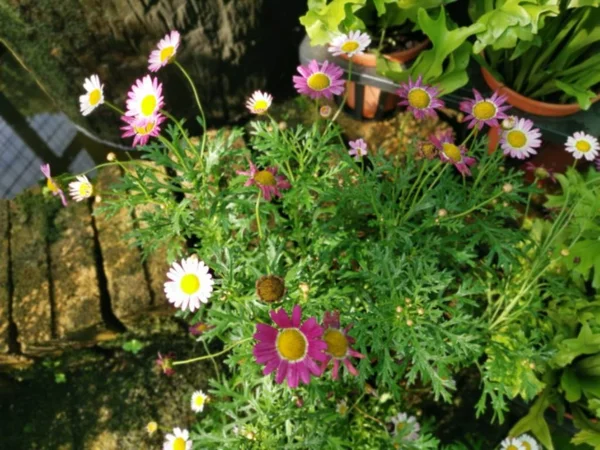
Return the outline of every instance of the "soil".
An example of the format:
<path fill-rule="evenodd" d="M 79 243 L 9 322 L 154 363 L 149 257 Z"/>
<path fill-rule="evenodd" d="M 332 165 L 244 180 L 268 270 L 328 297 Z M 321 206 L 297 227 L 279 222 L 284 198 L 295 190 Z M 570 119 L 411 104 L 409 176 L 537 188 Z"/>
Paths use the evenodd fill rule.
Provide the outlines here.
<path fill-rule="evenodd" d="M 381 51 L 384 53 L 389 53 L 408 50 L 414 47 L 427 39 L 427 37 L 420 31 L 412 31 L 404 26 L 386 28 L 385 35 Z M 377 31 L 369 32 L 373 39 L 368 49 L 369 50 L 374 52 L 379 46 L 379 36 L 381 35 L 381 31 Z"/>

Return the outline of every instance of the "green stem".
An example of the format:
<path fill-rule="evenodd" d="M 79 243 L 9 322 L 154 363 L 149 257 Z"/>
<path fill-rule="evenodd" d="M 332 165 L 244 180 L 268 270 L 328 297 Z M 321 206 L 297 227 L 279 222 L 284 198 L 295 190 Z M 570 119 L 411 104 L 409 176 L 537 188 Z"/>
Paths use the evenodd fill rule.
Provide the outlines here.
<path fill-rule="evenodd" d="M 531 190 L 528 195 L 526 207 L 524 215 L 524 220 L 527 219 L 530 206 L 530 202 L 532 197 L 533 192 Z M 536 175 L 532 184 L 533 186 L 537 186 L 538 178 Z"/>
<path fill-rule="evenodd" d="M 210 355 L 210 353 L 210 352 L 206 343 L 203 339 L 202 342 L 202 343 L 205 350 L 207 354 L 209 354 L 211 357 L 210 358 L 213 364 L 215 371 L 217 379 L 218 380 L 220 380 L 220 371 L 217 363 L 214 356 L 215 355 Z"/>
<path fill-rule="evenodd" d="M 191 151 L 197 153 L 195 146 L 192 144 L 187 134 L 183 128 L 178 120 L 165 110 L 161 110 L 162 113 L 175 123 L 177 127 L 182 134 L 187 144 Z M 203 162 L 201 158 L 199 162 L 200 162 L 201 166 L 203 166 Z"/>
<path fill-rule="evenodd" d="M 212 354 L 205 355 L 198 357 L 186 360 L 172 362 L 173 365 L 182 365 L 191 363 L 196 362 L 207 359 L 211 359 L 224 354 L 228 352 L 236 346 L 249 341 L 253 339 L 251 336 L 250 338 L 246 338 L 235 342 L 229 346 L 224 348 L 222 351 Z"/>
<path fill-rule="evenodd" d="M 328 128 L 331 123 L 335 122 L 342 110 L 345 105 L 347 99 L 348 93 L 348 89 L 346 89 L 344 93 L 344 98 L 343 96 L 342 101 L 336 112 L 329 123 L 328 124 Z M 348 70 L 348 77 L 347 82 L 349 83 L 351 81 L 352 75 L 352 66 L 353 62 L 352 59 L 349 59 Z"/>
<path fill-rule="evenodd" d="M 103 163 L 96 166 L 83 172 L 79 173 L 79 175 L 84 175 L 95 170 L 100 168 L 114 165 L 129 164 L 133 163 L 137 163 L 140 162 L 136 160 L 120 162 L 116 160 L 113 162 Z M 74 175 L 70 176 L 62 177 L 60 178 L 66 181 L 74 179 L 76 179 L 77 175 Z"/>
<path fill-rule="evenodd" d="M 162 135 L 158 135 L 159 140 L 168 148 L 172 150 L 180 161 L 182 165 L 185 170 L 189 170 L 186 160 L 172 143 Z"/>
<path fill-rule="evenodd" d="M 104 101 L 104 104 L 115 111 L 119 114 L 121 115 L 125 115 L 125 112 L 116 106 L 111 103 L 107 101 Z"/>
<path fill-rule="evenodd" d="M 504 194 L 504 193 L 505 192 L 501 191 L 500 192 L 496 194 L 487 200 L 478 204 L 478 205 L 474 206 L 471 208 L 458 214 L 451 216 L 448 217 L 448 219 L 453 219 L 461 217 L 467 215 L 472 212 L 476 210 L 481 208 L 494 200 Z"/>
<path fill-rule="evenodd" d="M 259 238 L 261 241 L 263 237 L 262 234 L 259 208 L 262 191 L 259 188 L 259 192 L 257 198 L 255 209 L 256 220 L 257 224 L 257 229 L 259 234 Z"/>
<path fill-rule="evenodd" d="M 469 135 L 468 135 L 460 146 L 466 146 L 467 143 L 470 139 L 472 137 L 476 134 L 478 130 L 476 126 L 474 126 L 471 131 Z"/>

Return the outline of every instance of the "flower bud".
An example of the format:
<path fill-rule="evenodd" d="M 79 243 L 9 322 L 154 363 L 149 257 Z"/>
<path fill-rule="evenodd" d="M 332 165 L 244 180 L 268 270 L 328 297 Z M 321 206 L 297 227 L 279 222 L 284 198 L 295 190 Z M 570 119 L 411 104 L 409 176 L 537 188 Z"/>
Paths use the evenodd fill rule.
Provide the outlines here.
<path fill-rule="evenodd" d="M 446 217 L 448 213 L 446 209 L 440 209 L 437 214 L 438 214 L 439 217 Z"/>
<path fill-rule="evenodd" d="M 109 152 L 106 157 L 107 161 L 112 162 L 116 160 L 116 154 L 113 152 Z"/>
<path fill-rule="evenodd" d="M 509 183 L 505 183 L 502 188 L 502 189 L 504 193 L 509 193 L 513 191 L 513 185 Z"/>
<path fill-rule="evenodd" d="M 565 248 L 563 248 L 560 253 L 561 253 L 561 255 L 565 257 L 569 256 L 570 252 L 569 249 Z"/>
<path fill-rule="evenodd" d="M 322 105 L 319 110 L 319 114 L 324 118 L 328 118 L 331 114 L 332 113 L 332 109 L 331 107 L 327 105 Z"/>
<path fill-rule="evenodd" d="M 501 126 L 503 130 L 507 131 L 512 129 L 515 127 L 517 120 L 518 119 L 514 116 L 509 116 L 502 121 Z"/>

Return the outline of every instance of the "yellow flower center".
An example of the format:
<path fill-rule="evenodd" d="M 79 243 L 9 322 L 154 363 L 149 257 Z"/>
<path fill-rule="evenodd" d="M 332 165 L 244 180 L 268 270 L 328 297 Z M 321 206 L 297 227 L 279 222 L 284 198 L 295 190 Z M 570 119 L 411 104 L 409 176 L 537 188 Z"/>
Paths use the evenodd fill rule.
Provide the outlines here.
<path fill-rule="evenodd" d="M 485 100 L 478 103 L 474 106 L 472 111 L 475 118 L 479 120 L 488 120 L 494 118 L 496 114 L 497 109 L 495 104 L 489 100 Z"/>
<path fill-rule="evenodd" d="M 203 405 L 205 401 L 204 397 L 202 395 L 198 395 L 195 401 L 195 405 L 199 407 L 203 406 Z"/>
<path fill-rule="evenodd" d="M 172 449 L 175 450 L 186 450 L 186 444 L 185 440 L 181 437 L 177 437 L 173 442 L 173 446 Z"/>
<path fill-rule="evenodd" d="M 462 158 L 460 150 L 456 145 L 449 143 L 444 143 L 443 146 L 443 151 L 446 156 L 454 162 L 459 162 Z"/>
<path fill-rule="evenodd" d="M 171 47 L 166 47 L 161 50 L 160 53 L 160 60 L 162 64 L 165 60 L 168 60 L 174 55 L 175 51 L 174 46 L 169 46 Z"/>
<path fill-rule="evenodd" d="M 58 186 L 54 183 L 52 179 L 48 178 L 47 179 L 47 187 L 50 191 L 54 193 L 59 191 L 59 190 Z"/>
<path fill-rule="evenodd" d="M 519 450 L 517 446 L 512 444 L 510 445 L 505 449 L 508 450 Z"/>
<path fill-rule="evenodd" d="M 359 48 L 360 44 L 356 41 L 346 41 L 341 47 L 342 52 L 350 53 L 354 51 Z"/>
<path fill-rule="evenodd" d="M 258 112 L 261 112 L 267 110 L 269 106 L 267 101 L 263 99 L 258 99 L 260 100 L 255 101 L 253 109 Z"/>
<path fill-rule="evenodd" d="M 338 413 L 341 415 L 345 415 L 348 410 L 348 406 L 345 404 L 342 404 L 338 405 Z"/>
<path fill-rule="evenodd" d="M 93 189 L 92 185 L 88 183 L 81 183 L 79 186 L 78 191 L 80 196 L 86 198 L 90 197 L 92 195 Z"/>
<path fill-rule="evenodd" d="M 520 148 L 524 147 L 527 142 L 527 136 L 522 131 L 518 130 L 511 130 L 507 135 L 507 142 L 514 148 Z"/>
<path fill-rule="evenodd" d="M 152 434 L 153 433 L 157 431 L 158 425 L 156 422 L 149 422 L 146 428 L 148 433 Z"/>
<path fill-rule="evenodd" d="M 134 128 L 135 132 L 139 135 L 143 135 L 150 134 L 153 130 L 155 127 L 155 122 L 148 122 L 145 126 L 139 127 L 134 126 Z"/>
<path fill-rule="evenodd" d="M 94 89 L 96 90 L 91 91 L 89 95 L 89 102 L 91 106 L 93 106 L 97 104 L 100 101 L 101 97 L 101 91 L 98 89 Z"/>
<path fill-rule="evenodd" d="M 200 281 L 196 274 L 186 274 L 181 278 L 180 285 L 181 289 L 185 294 L 189 295 L 193 294 L 199 290 L 200 286 Z"/>
<path fill-rule="evenodd" d="M 522 448 L 523 446 L 525 450 L 531 450 L 531 446 L 529 442 L 525 441 L 523 441 L 521 442 Z"/>
<path fill-rule="evenodd" d="M 591 144 L 588 141 L 584 140 L 580 140 L 576 142 L 575 146 L 577 150 L 583 153 L 584 153 L 588 152 L 591 148 Z"/>
<path fill-rule="evenodd" d="M 406 424 L 405 422 L 398 422 L 396 426 L 396 430 L 399 431 L 403 430 L 405 428 Z"/>
<path fill-rule="evenodd" d="M 142 99 L 141 106 L 141 111 L 144 116 L 149 116 L 153 114 L 157 105 L 157 100 L 155 95 L 153 94 L 149 94 Z"/>
<path fill-rule="evenodd" d="M 295 328 L 287 328 L 279 332 L 276 341 L 276 347 L 281 357 L 292 362 L 303 359 L 306 354 L 308 343 L 306 338 L 302 332 Z"/>
<path fill-rule="evenodd" d="M 257 182 L 262 185 L 271 186 L 275 186 L 276 184 L 276 180 L 273 174 L 270 172 L 266 170 L 261 170 L 256 173 L 253 178 Z"/>
<path fill-rule="evenodd" d="M 424 89 L 418 88 L 413 88 L 408 94 L 408 101 L 411 106 L 418 109 L 425 109 L 430 105 L 431 99 L 428 93 Z"/>
<path fill-rule="evenodd" d="M 318 72 L 311 75 L 307 80 L 307 84 L 312 90 L 319 91 L 323 90 L 329 87 L 331 82 L 329 77 L 323 73 Z"/>
<path fill-rule="evenodd" d="M 342 332 L 336 329 L 329 328 L 325 332 L 323 338 L 328 345 L 327 352 L 331 355 L 336 358 L 342 358 L 346 356 L 348 348 L 348 343 L 347 339 Z"/>

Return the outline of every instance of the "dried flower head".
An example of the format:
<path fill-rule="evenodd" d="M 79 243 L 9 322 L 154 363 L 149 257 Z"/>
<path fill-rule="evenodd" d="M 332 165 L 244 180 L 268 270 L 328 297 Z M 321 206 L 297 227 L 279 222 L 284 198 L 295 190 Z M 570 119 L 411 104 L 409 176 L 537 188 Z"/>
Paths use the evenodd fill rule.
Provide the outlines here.
<path fill-rule="evenodd" d="M 264 275 L 257 280 L 255 284 L 256 292 L 257 296 L 263 301 L 267 303 L 274 303 L 282 300 L 286 292 L 285 281 L 282 277 L 274 275 Z"/>

